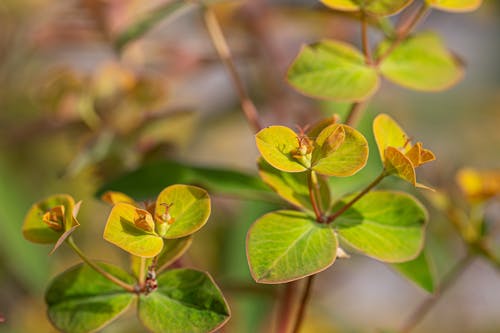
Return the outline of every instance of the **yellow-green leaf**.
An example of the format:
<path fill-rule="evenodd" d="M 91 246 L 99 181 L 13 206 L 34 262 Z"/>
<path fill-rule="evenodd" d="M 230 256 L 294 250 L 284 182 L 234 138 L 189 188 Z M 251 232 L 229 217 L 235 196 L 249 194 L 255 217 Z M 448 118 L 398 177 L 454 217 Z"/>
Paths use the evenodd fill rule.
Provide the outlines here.
<path fill-rule="evenodd" d="M 332 40 L 326 40 L 312 45 L 304 46 L 297 57 L 292 64 L 288 72 L 287 77 L 288 82 L 296 89 L 303 94 L 313 97 L 339 101 L 360 101 L 365 99 L 372 95 L 377 89 L 379 84 L 379 78 L 375 68 L 367 65 L 364 57 L 359 50 L 348 44 L 343 42 Z"/>
<path fill-rule="evenodd" d="M 464 12 L 473 11 L 480 7 L 482 3 L 482 0 L 426 0 L 429 5 L 436 9 L 452 12 Z"/>
<path fill-rule="evenodd" d="M 103 237 L 104 239 L 130 253 L 136 256 L 143 257 L 153 257 L 161 252 L 163 245 L 163 240 L 154 231 L 154 223 L 151 216 L 147 211 L 139 209 L 129 204 L 123 203 L 118 203 L 113 207 L 106 223 Z"/>
<path fill-rule="evenodd" d="M 362 134 L 353 128 L 345 125 L 335 124 L 325 128 L 319 135 L 314 142 L 313 159 L 313 170 L 324 175 L 342 177 L 349 176 L 354 174 L 365 166 L 368 158 L 368 143 Z M 341 144 L 337 145 L 340 140 Z"/>
<path fill-rule="evenodd" d="M 254 223 L 247 234 L 247 256 L 252 276 L 257 282 L 272 284 L 288 282 L 317 273 L 329 267 L 334 261 L 336 257 L 337 241 L 333 230 L 325 225 L 318 224 L 314 219 L 302 212 L 282 210 L 266 214 Z"/>
<path fill-rule="evenodd" d="M 270 126 L 259 131 L 256 135 L 256 143 L 259 151 L 264 159 L 272 166 L 280 170 L 288 172 L 301 172 L 306 171 L 310 162 L 310 156 L 308 163 L 307 150 L 302 160 L 300 157 L 301 139 L 294 131 L 287 127 L 281 126 Z M 302 146 L 306 146 L 310 143 L 306 142 L 302 142 Z"/>
<path fill-rule="evenodd" d="M 325 5 L 333 9 L 344 11 L 357 11 L 361 10 L 365 12 L 373 15 L 382 16 L 392 15 L 397 13 L 403 9 L 410 4 L 414 0 L 321 0 Z"/>
<path fill-rule="evenodd" d="M 426 32 L 410 37 L 405 40 L 390 53 L 380 64 L 380 71 L 386 78 L 395 83 L 411 89 L 423 91 L 440 91 L 449 88 L 458 82 L 463 76 L 463 66 L 456 56 L 447 49 L 439 36 L 430 32 Z M 385 41 L 380 44 L 378 51 L 379 56 L 384 54 L 391 47 L 392 41 Z"/>
<path fill-rule="evenodd" d="M 166 224 L 166 232 L 162 236 L 168 239 L 179 238 L 187 236 L 197 231 L 205 225 L 209 217 L 211 209 L 211 205 L 209 195 L 204 189 L 194 186 L 176 184 L 178 185 L 172 185 L 164 189 L 158 196 L 155 208 L 155 221 L 157 225 L 162 224 Z"/>
<path fill-rule="evenodd" d="M 333 224 L 341 240 L 365 254 L 385 262 L 404 262 L 416 258 L 422 249 L 424 242 L 424 229 L 427 218 L 427 214 L 423 205 L 410 195 L 404 193 L 380 191 L 374 191 L 365 195 L 335 220 Z M 339 209 L 351 200 L 357 194 L 343 198 L 335 208 Z"/>
<path fill-rule="evenodd" d="M 64 194 L 57 194 L 49 197 L 33 205 L 28 212 L 24 220 L 22 231 L 25 238 L 32 242 L 45 244 L 56 243 L 63 234 L 75 226 L 79 225 L 73 215 L 73 210 L 75 206 L 75 201 L 71 196 Z"/>
<path fill-rule="evenodd" d="M 387 114 L 380 114 L 374 119 L 373 126 L 373 131 L 381 159 L 384 163 L 385 159 L 385 154 L 387 147 L 393 147 L 404 150 L 409 142 L 408 143 L 409 138 L 402 128 Z"/>

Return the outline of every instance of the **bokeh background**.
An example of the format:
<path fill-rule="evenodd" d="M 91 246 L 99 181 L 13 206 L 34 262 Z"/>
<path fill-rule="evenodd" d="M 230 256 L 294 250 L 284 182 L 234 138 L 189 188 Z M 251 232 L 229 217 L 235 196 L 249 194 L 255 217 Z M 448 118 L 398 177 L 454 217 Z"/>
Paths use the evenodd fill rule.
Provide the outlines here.
<path fill-rule="evenodd" d="M 0 324 L 0 332 L 57 332 L 46 319 L 43 292 L 51 277 L 79 260 L 64 246 L 49 258 L 49 247 L 29 243 L 21 237 L 22 219 L 32 203 L 52 193 L 69 193 L 83 202 L 80 219 L 82 226 L 75 236 L 89 256 L 127 266 L 127 257 L 101 237 L 109 208 L 98 200 L 95 193 L 104 184 L 128 171 L 158 160 L 172 160 L 194 165 L 223 167 L 255 174 L 257 153 L 252 132 L 240 110 L 237 95 L 210 42 L 199 11 L 190 5 L 155 26 L 142 38 L 126 46 L 120 55 L 113 46 L 114 38 L 134 22 L 167 1 L 118 0 L 0 0 L 0 312 L 7 321 Z M 500 167 L 500 2 L 488 0 L 474 13 L 454 14 L 434 11 L 418 29 L 437 30 L 467 65 L 465 80 L 446 92 L 427 94 L 408 91 L 385 82 L 367 110 L 359 127 L 371 140 L 370 123 L 379 112 L 389 113 L 436 154 L 438 160 L 419 171 L 420 180 L 435 187 L 452 188 L 456 170 L 465 166 L 489 169 Z M 297 94 L 284 83 L 285 71 L 302 44 L 328 37 L 346 40 L 359 45 L 359 25 L 350 16 L 328 10 L 314 0 L 249 0 L 217 3 L 214 7 L 231 46 L 239 70 L 266 124 L 304 125 L 331 114 L 344 112 L 345 105 L 315 101 Z M 304 332 L 374 332 L 380 329 L 397 329 L 427 294 L 382 263 L 354 254 L 350 260 L 340 260 L 317 278 Z M 237 197 L 214 196 L 214 212 L 206 228 L 198 234 L 184 261 L 189 265 L 210 271 L 226 294 L 234 314 L 224 332 L 266 332 L 280 287 L 258 286 L 250 279 L 244 251 L 245 233 L 252 222 L 264 212 L 276 208 L 275 204 Z M 500 273 L 487 263 L 477 259 L 417 328 L 415 332 L 500 332 Z M 431 210 L 428 237 L 436 277 L 442 277 L 465 251 L 454 230 L 442 216 Z M 334 189 L 335 197 L 358 188 L 360 181 L 369 181 L 381 168 L 377 155 L 371 154 L 369 165 L 353 183 L 340 182 Z M 102 332 L 143 332 L 132 310 Z M 394 179 L 381 185 L 413 191 Z M 374 29 L 370 35 L 373 44 L 382 37 Z M 498 203 L 490 208 L 498 223 Z"/>

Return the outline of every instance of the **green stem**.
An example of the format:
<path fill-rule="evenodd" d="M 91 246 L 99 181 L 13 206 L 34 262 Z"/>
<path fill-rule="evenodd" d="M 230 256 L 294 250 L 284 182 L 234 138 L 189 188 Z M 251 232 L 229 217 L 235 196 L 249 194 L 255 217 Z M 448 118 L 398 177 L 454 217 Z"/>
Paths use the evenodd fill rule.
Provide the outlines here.
<path fill-rule="evenodd" d="M 246 90 L 242 80 L 237 70 L 233 60 L 231 52 L 218 20 L 214 12 L 209 7 L 202 5 L 204 12 L 204 19 L 206 27 L 213 45 L 217 52 L 219 57 L 229 73 L 240 100 L 241 107 L 249 123 L 255 132 L 261 131 L 262 127 L 257 110 L 255 105 L 250 98 Z"/>
<path fill-rule="evenodd" d="M 133 285 L 131 285 L 119 279 L 113 275 L 107 272 L 100 267 L 85 255 L 78 247 L 71 236 L 65 241 L 81 259 L 88 265 L 97 272 L 110 281 L 121 287 L 127 291 L 135 293 L 136 291 Z"/>
<path fill-rule="evenodd" d="M 430 10 L 430 6 L 428 5 L 427 1 L 422 1 L 421 7 L 416 11 L 414 15 L 409 18 L 407 22 L 405 22 L 398 28 L 397 37 L 389 48 L 375 61 L 375 65 L 378 65 L 390 55 L 406 38 L 413 30 L 424 17 L 428 14 Z"/>
<path fill-rule="evenodd" d="M 308 182 L 309 196 L 314 212 L 316 216 L 316 220 L 319 222 L 323 222 L 323 215 L 319 206 L 317 197 L 316 193 L 317 185 L 317 176 L 314 171 L 310 171 L 308 174 L 307 178 Z"/>
<path fill-rule="evenodd" d="M 308 277 L 307 278 L 306 285 L 303 292 L 302 297 L 300 301 L 299 308 L 297 313 L 296 320 L 293 331 L 291 332 L 295 333 L 299 333 L 301 327 L 304 319 L 307 306 L 309 302 L 310 297 L 313 283 L 316 275 L 312 275 Z"/>
<path fill-rule="evenodd" d="M 328 224 L 332 222 L 346 211 L 359 200 L 384 179 L 387 175 L 387 174 L 384 169 L 382 173 L 371 183 L 363 190 L 350 201 L 346 204 L 340 209 L 332 215 L 328 216 L 327 221 Z"/>
<path fill-rule="evenodd" d="M 472 262 L 475 256 L 471 253 L 469 253 L 459 261 L 443 279 L 433 295 L 423 301 L 409 317 L 405 322 L 403 326 L 399 331 L 401 333 L 409 333 L 421 322 L 434 306 L 442 295 L 452 286 L 465 270 Z"/>

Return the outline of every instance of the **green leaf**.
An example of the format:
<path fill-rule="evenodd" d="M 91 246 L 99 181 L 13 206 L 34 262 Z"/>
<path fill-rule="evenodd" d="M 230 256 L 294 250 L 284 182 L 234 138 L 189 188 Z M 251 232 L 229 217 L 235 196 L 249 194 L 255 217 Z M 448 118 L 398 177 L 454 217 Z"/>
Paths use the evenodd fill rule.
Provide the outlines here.
<path fill-rule="evenodd" d="M 200 167 L 172 161 L 161 161 L 143 166 L 134 171 L 125 174 L 106 184 L 98 191 L 97 196 L 101 196 L 105 192 L 110 190 L 123 192 L 139 200 L 155 198 L 159 192 L 169 185 L 178 184 L 189 184 L 201 186 L 211 193 L 220 193 L 243 196 L 250 195 L 256 195 L 260 197 L 267 196 L 271 194 L 266 186 L 258 177 L 230 169 L 222 168 Z"/>
<path fill-rule="evenodd" d="M 431 270 L 429 262 L 426 255 L 426 251 L 422 251 L 418 257 L 413 260 L 407 262 L 401 263 L 393 264 L 390 266 L 397 271 L 402 275 L 422 288 L 428 292 L 432 293 L 435 289 L 435 284 L 434 277 Z"/>
<path fill-rule="evenodd" d="M 255 222 L 247 233 L 247 256 L 252 276 L 256 282 L 273 284 L 293 281 L 320 272 L 332 265 L 336 257 L 337 241 L 333 230 L 325 225 L 318 224 L 313 218 L 303 213 L 295 211 L 283 210 L 266 214 Z"/>
<path fill-rule="evenodd" d="M 300 173 L 289 173 L 281 171 L 273 167 L 263 159 L 261 157 L 258 161 L 259 174 L 265 183 L 269 185 L 278 195 L 293 205 L 299 207 L 305 208 L 313 211 L 309 195 L 308 181 L 306 172 Z M 318 180 L 321 196 L 323 209 L 328 209 L 330 204 L 330 191 L 327 183 L 323 178 L 319 177 Z"/>
<path fill-rule="evenodd" d="M 59 330 L 70 333 L 84 333 L 97 330 L 103 327 L 113 320 L 127 309 L 134 297 L 134 294 L 127 292 L 120 287 L 111 282 L 85 264 L 81 264 L 71 268 L 58 276 L 52 281 L 46 292 L 45 299 L 48 306 L 48 315 L 51 321 Z M 98 263 L 102 269 L 128 283 L 134 283 L 133 278 L 117 267 L 105 264 Z"/>
<path fill-rule="evenodd" d="M 181 0 L 174 0 L 162 5 L 146 14 L 118 35 L 115 40 L 115 48 L 120 51 L 129 43 L 140 38 L 144 35 L 156 25 L 163 20 L 175 13 L 180 9 L 184 7 L 187 3 Z"/>
<path fill-rule="evenodd" d="M 190 269 L 178 269 L 168 271 L 158 277 L 158 290 L 148 295 L 141 295 L 139 299 L 138 312 L 142 323 L 150 330 L 154 332 L 185 333 L 198 333 L 213 332 L 225 324 L 230 316 L 230 310 L 221 292 L 210 276 L 206 273 Z"/>
<path fill-rule="evenodd" d="M 103 235 L 104 239 L 130 253 L 136 256 L 143 257 L 154 257 L 162 250 L 163 244 L 163 239 L 154 232 L 154 222 L 153 225 L 153 230 L 148 230 L 138 222 L 143 220 L 141 216 L 143 213 L 146 216 L 147 224 L 151 228 L 152 216 L 148 213 L 129 204 L 123 203 L 118 203 L 112 209 L 107 221 Z"/>
<path fill-rule="evenodd" d="M 365 166 L 368 158 L 368 143 L 362 134 L 356 130 L 346 125 L 335 124 L 325 128 L 315 140 L 313 154 L 313 170 L 324 175 L 342 177 L 349 176 L 354 174 Z M 331 138 L 336 136 L 340 128 L 343 132 L 343 139 L 341 144 L 332 148 Z"/>
<path fill-rule="evenodd" d="M 360 101 L 365 99 L 372 95 L 378 88 L 379 80 L 377 72 L 375 68 L 366 65 L 364 57 L 357 49 L 350 45 L 339 41 L 331 40 L 326 40 L 309 46 L 304 46 L 290 68 L 287 75 L 287 79 L 290 84 L 301 93 L 313 97 L 339 101 Z"/>
<path fill-rule="evenodd" d="M 282 171 L 289 172 L 301 172 L 306 171 L 308 167 L 306 156 L 304 162 L 295 157 L 300 147 L 300 138 L 294 131 L 287 127 L 283 126 L 270 126 L 259 131 L 256 135 L 256 145 L 263 158 L 272 166 Z"/>
<path fill-rule="evenodd" d="M 186 185 L 171 185 L 165 189 L 159 194 L 156 202 L 155 215 L 155 219 L 158 223 L 159 216 L 168 210 L 168 214 L 174 219 L 169 223 L 168 229 L 163 237 L 168 239 L 185 237 L 199 230 L 208 220 L 211 209 L 210 199 L 208 193 L 203 189 L 198 187 Z"/>
<path fill-rule="evenodd" d="M 192 242 L 192 236 L 186 236 L 186 237 L 175 239 L 163 239 L 164 245 L 158 257 L 157 264 L 157 271 L 162 270 L 167 267 L 182 256 L 189 248 Z M 131 256 L 131 268 L 135 276 L 139 277 L 140 266 L 141 258 L 136 256 Z M 146 268 L 150 266 L 152 262 L 152 258 L 146 258 Z"/>
<path fill-rule="evenodd" d="M 361 10 L 365 12 L 373 15 L 382 16 L 392 15 L 397 13 L 414 1 L 412 0 L 321 0 L 325 5 L 333 9 L 345 11 L 357 11 Z"/>
<path fill-rule="evenodd" d="M 482 3 L 482 0 L 426 0 L 429 5 L 434 8 L 445 11 L 454 12 L 464 12 L 473 11 L 480 7 Z"/>
<path fill-rule="evenodd" d="M 336 219 L 333 224 L 341 240 L 363 253 L 376 259 L 386 262 L 402 262 L 414 259 L 421 251 L 424 241 L 424 229 L 427 218 L 426 209 L 414 198 L 407 194 L 395 192 L 377 191 L 366 194 L 343 214 Z M 352 199 L 356 195 L 352 195 L 343 199 L 335 209 L 339 209 Z"/>
<path fill-rule="evenodd" d="M 406 152 L 405 147 L 408 146 L 409 138 L 405 132 L 393 118 L 386 114 L 380 114 L 373 120 L 373 132 L 377 145 L 381 159 L 384 163 L 386 156 L 385 157 L 387 147 L 392 147 L 402 149 Z"/>
<path fill-rule="evenodd" d="M 36 243 L 48 244 L 49 243 L 56 243 L 63 233 L 79 223 L 73 218 L 73 209 L 75 205 L 74 199 L 70 196 L 65 194 L 58 194 L 49 197 L 33 205 L 28 212 L 24 220 L 22 231 L 25 238 L 30 241 Z M 59 230 L 50 227 L 43 219 L 44 214 L 45 214 L 57 206 L 64 206 L 64 217 Z"/>
<path fill-rule="evenodd" d="M 449 88 L 457 83 L 463 76 L 463 66 L 456 56 L 447 50 L 440 37 L 433 33 L 427 32 L 410 37 L 405 40 L 390 53 L 380 64 L 380 71 L 386 78 L 395 83 L 411 89 L 425 91 L 440 91 Z M 378 55 L 383 55 L 391 47 L 392 41 L 385 41 L 380 44 L 378 51 Z"/>

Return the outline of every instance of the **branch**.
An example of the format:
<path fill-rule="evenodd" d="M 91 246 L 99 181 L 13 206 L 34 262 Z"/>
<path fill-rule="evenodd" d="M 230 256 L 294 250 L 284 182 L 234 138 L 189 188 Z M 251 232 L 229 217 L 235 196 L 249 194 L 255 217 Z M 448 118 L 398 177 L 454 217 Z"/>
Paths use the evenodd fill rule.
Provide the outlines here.
<path fill-rule="evenodd" d="M 305 312 L 310 298 L 312 287 L 314 281 L 315 275 L 312 275 L 307 277 L 306 285 L 304 289 L 302 297 L 299 305 L 299 309 L 296 317 L 296 321 L 294 326 L 293 333 L 299 333 L 303 321 L 305 317 Z"/>
<path fill-rule="evenodd" d="M 310 171 L 307 176 L 308 185 L 310 202 L 311 202 L 316 218 L 317 221 L 322 223 L 323 221 L 323 215 L 319 206 L 318 201 L 316 194 L 317 184 L 318 184 L 317 179 L 317 175 L 313 172 L 315 171 Z"/>
<path fill-rule="evenodd" d="M 205 24 L 213 45 L 226 68 L 229 73 L 240 100 L 241 107 L 250 125 L 256 133 L 262 129 L 262 127 L 257 110 L 254 104 L 249 97 L 244 86 L 243 82 L 238 73 L 231 54 L 230 49 L 225 38 L 220 25 L 214 12 L 209 8 L 203 5 L 204 13 L 204 18 Z"/>
<path fill-rule="evenodd" d="M 361 28 L 362 42 L 362 46 L 366 64 L 370 65 L 373 63 L 371 53 L 369 42 L 368 33 L 368 24 L 366 15 L 362 10 L 361 15 Z"/>
<path fill-rule="evenodd" d="M 293 310 L 294 300 L 298 283 L 297 281 L 293 281 L 285 284 L 284 288 L 284 294 L 281 298 L 281 305 L 278 313 L 277 324 L 277 333 L 288 333 L 288 330 L 290 323 L 293 319 Z"/>
<path fill-rule="evenodd" d="M 346 211 L 359 200 L 384 179 L 387 175 L 384 168 L 384 171 L 371 183 L 363 190 L 350 201 L 346 204 L 340 209 L 336 212 L 328 217 L 327 220 L 327 224 L 331 223 Z"/>
<path fill-rule="evenodd" d="M 375 65 L 378 65 L 384 60 L 401 44 L 403 40 L 407 38 L 407 37 L 423 18 L 429 13 L 431 7 L 428 5 L 427 1 L 422 1 L 422 5 L 415 13 L 412 17 L 411 17 L 399 27 L 395 41 L 392 44 L 386 51 L 386 52 L 379 57 L 375 62 Z"/>
<path fill-rule="evenodd" d="M 353 103 L 346 118 L 345 123 L 347 125 L 354 127 L 358 121 L 360 117 L 361 112 L 363 111 L 366 104 L 366 100 L 362 102 L 357 102 Z"/>

